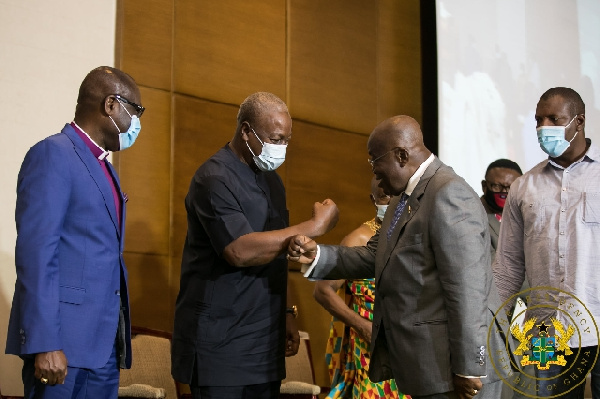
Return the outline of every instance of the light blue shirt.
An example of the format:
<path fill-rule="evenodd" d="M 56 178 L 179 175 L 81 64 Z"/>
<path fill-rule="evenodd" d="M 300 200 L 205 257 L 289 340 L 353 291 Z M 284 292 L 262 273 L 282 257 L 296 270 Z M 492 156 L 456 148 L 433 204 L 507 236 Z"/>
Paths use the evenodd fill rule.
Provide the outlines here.
<path fill-rule="evenodd" d="M 493 267 L 494 276 L 501 299 L 505 301 L 520 290 L 525 275 L 531 287 L 553 287 L 577 297 L 591 313 L 596 322 L 600 324 L 600 150 L 591 144 L 583 158 L 564 168 L 550 159 L 543 161 L 519 178 L 512 184 L 504 209 L 495 261 Z M 528 303 L 529 307 L 539 304 L 555 306 L 560 322 L 570 324 L 577 323 L 581 336 L 581 346 L 597 346 L 597 330 L 592 320 L 580 320 L 575 317 L 568 318 L 569 295 L 561 294 L 551 298 Z M 577 333 L 568 341 L 571 348 L 579 345 Z M 555 316 L 546 313 L 544 317 Z M 568 299 L 564 304 L 561 299 Z"/>

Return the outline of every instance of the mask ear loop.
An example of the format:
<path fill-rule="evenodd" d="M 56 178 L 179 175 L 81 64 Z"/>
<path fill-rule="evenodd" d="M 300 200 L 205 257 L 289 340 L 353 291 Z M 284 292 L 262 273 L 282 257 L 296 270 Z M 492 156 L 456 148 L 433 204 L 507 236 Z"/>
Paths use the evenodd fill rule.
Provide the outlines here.
<path fill-rule="evenodd" d="M 566 126 L 565 124 L 565 128 L 569 127 L 571 123 L 575 120 L 578 115 L 576 114 L 570 121 Z"/>
<path fill-rule="evenodd" d="M 574 140 L 578 133 L 578 130 L 576 130 L 576 133 L 570 141 L 569 139 L 569 143 L 570 143 Z"/>
<path fill-rule="evenodd" d="M 577 115 L 575 115 L 571 121 L 565 126 L 565 129 L 576 119 Z M 572 139 L 568 141 L 570 142 L 568 143 L 570 143 L 574 140 L 578 133 L 578 130 L 576 130 L 576 132 Z"/>
<path fill-rule="evenodd" d="M 131 119 L 132 119 L 132 115 L 128 112 L 126 108 L 118 98 L 117 100 L 118 102 L 121 106 L 126 112 Z"/>
<path fill-rule="evenodd" d="M 256 137 L 259 141 L 264 147 L 264 144 L 260 139 L 254 130 L 247 121 L 249 127 L 255 135 Z M 256 155 L 251 148 L 248 143 L 248 141 L 245 141 L 245 142 L 253 157 L 256 157 Z"/>
<path fill-rule="evenodd" d="M 261 141 L 261 145 L 264 146 L 264 143 L 259 137 L 253 128 L 250 125 L 250 129 L 252 130 L 256 137 L 259 141 L 260 143 Z"/>
<path fill-rule="evenodd" d="M 131 114 L 128 112 L 126 108 L 118 98 L 115 98 L 117 101 L 125 111 L 131 119 L 133 119 Z M 121 132 L 119 128 L 113 118 L 109 115 L 109 117 L 117 129 L 120 134 Z"/>
<path fill-rule="evenodd" d="M 117 129 L 118 132 L 121 133 L 119 128 L 114 120 L 110 115 L 109 117 Z"/>

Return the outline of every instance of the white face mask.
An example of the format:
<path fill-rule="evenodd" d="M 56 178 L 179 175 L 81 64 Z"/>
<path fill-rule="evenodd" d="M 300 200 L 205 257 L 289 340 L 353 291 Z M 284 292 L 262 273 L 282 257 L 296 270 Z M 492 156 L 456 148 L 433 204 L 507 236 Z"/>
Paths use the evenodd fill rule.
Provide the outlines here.
<path fill-rule="evenodd" d="M 250 147 L 246 140 L 246 144 L 253 156 L 253 160 L 258 168 L 263 171 L 275 171 L 285 160 L 286 151 L 287 145 L 277 145 L 269 143 L 264 143 L 257 135 L 253 128 L 251 129 L 263 146 L 261 152 L 257 157 Z"/>
<path fill-rule="evenodd" d="M 388 205 L 376 205 L 377 209 L 377 219 L 382 220 L 383 220 L 385 214 L 388 207 Z"/>

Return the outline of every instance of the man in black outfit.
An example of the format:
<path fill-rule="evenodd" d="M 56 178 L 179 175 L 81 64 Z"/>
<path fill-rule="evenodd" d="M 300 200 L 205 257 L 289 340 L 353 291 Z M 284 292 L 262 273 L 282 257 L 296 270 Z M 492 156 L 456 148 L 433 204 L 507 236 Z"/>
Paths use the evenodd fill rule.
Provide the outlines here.
<path fill-rule="evenodd" d="M 200 167 L 193 178 L 185 202 L 188 218 L 188 229 L 183 253 L 180 290 L 176 304 L 172 354 L 172 374 L 176 380 L 190 385 L 194 399 L 219 398 L 278 398 L 280 382 L 285 376 L 284 355 L 293 355 L 298 351 L 299 337 L 295 322 L 295 308 L 286 303 L 287 263 L 284 254 L 291 236 L 304 234 L 314 237 L 324 234 L 336 225 L 338 214 L 337 206 L 329 199 L 314 204 L 312 219 L 290 227 L 283 182 L 274 170 L 284 161 L 286 148 L 290 139 L 292 122 L 286 104 L 272 93 L 259 92 L 251 95 L 241 104 L 237 119 L 237 127 L 233 139 Z"/>

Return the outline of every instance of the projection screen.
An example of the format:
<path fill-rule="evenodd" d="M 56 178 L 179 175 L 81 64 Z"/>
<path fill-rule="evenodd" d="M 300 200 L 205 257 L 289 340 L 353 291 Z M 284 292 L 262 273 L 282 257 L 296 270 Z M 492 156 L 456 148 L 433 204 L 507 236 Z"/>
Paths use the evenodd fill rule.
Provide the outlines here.
<path fill-rule="evenodd" d="M 487 165 L 498 158 L 508 158 L 517 162 L 524 172 L 547 157 L 538 146 L 534 118 L 535 108 L 541 94 L 551 87 L 564 86 L 573 88 L 580 94 L 586 105 L 586 136 L 600 146 L 600 0 L 436 0 L 436 15 L 438 66 L 439 158 L 449 165 L 481 194 L 481 184 Z"/>

